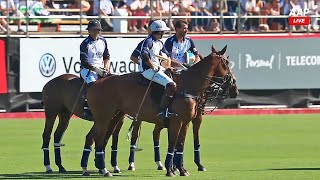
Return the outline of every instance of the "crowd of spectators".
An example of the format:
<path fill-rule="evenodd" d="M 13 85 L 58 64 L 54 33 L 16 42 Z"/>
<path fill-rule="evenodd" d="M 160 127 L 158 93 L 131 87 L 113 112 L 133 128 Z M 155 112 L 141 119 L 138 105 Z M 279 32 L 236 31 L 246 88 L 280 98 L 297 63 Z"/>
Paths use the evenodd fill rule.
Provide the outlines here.
<path fill-rule="evenodd" d="M 189 30 L 192 32 L 199 32 L 212 31 L 216 32 L 223 31 L 234 31 L 238 29 L 246 31 L 288 30 L 288 19 L 273 17 L 279 15 L 289 15 L 291 8 L 309 8 L 311 15 L 318 15 L 320 11 L 320 0 L 153 0 L 151 5 L 150 0 L 19 0 L 0 0 L 0 16 L 7 16 L 8 13 L 11 18 L 10 24 L 16 23 L 19 32 L 23 31 L 21 28 L 21 19 L 14 17 L 34 16 L 49 16 L 54 13 L 49 9 L 79 9 L 79 11 L 73 11 L 65 15 L 79 15 L 81 7 L 83 14 L 88 15 L 115 16 L 117 10 L 122 9 L 130 16 L 151 16 L 151 14 L 158 17 L 167 17 L 171 14 L 173 16 L 185 16 L 190 25 Z M 135 32 L 146 32 L 148 22 L 149 18 L 130 18 L 128 21 L 128 31 Z M 311 18 L 311 22 L 310 26 L 293 27 L 293 30 L 298 30 L 305 31 L 308 27 L 312 30 L 319 30 L 319 25 L 318 18 Z M 102 18 L 102 24 L 105 31 L 112 31 L 113 25 L 113 18 Z M 0 18 L 0 31 L 11 31 L 10 26 L 7 26 L 8 22 L 7 18 Z M 238 24 L 236 16 L 240 13 L 243 16 L 257 16 L 262 15 L 271 17 L 265 18 L 241 18 Z M 162 18 L 168 23 L 169 27 L 173 27 L 169 18 Z M 215 18 L 210 18 L 210 16 L 220 16 Z M 194 19 L 192 16 L 198 16 Z"/>

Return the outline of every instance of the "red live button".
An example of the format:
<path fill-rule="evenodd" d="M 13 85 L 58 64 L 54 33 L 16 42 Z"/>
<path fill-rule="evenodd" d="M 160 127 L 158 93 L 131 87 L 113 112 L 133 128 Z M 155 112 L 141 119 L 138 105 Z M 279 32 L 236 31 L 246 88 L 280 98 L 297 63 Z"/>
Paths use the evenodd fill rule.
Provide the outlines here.
<path fill-rule="evenodd" d="M 309 25 L 310 23 L 310 17 L 306 16 L 290 16 L 289 19 L 289 25 L 293 26 L 298 25 L 298 26 L 301 25 Z"/>

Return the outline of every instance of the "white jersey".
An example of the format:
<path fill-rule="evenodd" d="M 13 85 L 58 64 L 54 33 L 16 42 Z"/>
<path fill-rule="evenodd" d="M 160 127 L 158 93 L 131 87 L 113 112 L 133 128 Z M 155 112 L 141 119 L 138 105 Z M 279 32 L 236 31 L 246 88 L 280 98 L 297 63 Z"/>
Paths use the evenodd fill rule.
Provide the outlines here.
<path fill-rule="evenodd" d="M 156 40 L 154 36 L 150 35 L 152 36 L 148 36 L 143 42 L 141 46 L 141 49 L 140 54 L 145 53 L 149 55 L 151 62 L 154 66 L 160 66 L 160 60 L 154 55 L 162 55 L 163 53 L 167 55 L 168 54 L 165 49 L 162 41 L 160 40 Z M 143 71 L 150 68 L 145 62 L 140 59 L 140 65 L 139 69 L 142 71 Z"/>
<path fill-rule="evenodd" d="M 165 48 L 169 54 L 169 57 L 180 62 L 181 63 L 188 63 L 188 60 L 185 59 L 185 54 L 186 52 L 190 52 L 195 55 L 197 55 L 199 54 L 196 48 L 195 47 L 194 42 L 189 37 L 185 37 L 182 43 L 178 42 L 176 35 L 174 35 L 172 36 L 166 40 L 165 44 Z"/>
<path fill-rule="evenodd" d="M 83 62 L 85 61 L 91 65 L 97 67 L 103 68 L 104 66 L 104 59 L 105 59 L 109 58 L 110 55 L 108 49 L 106 40 L 102 37 L 99 37 L 98 40 L 95 40 L 89 36 L 81 43 L 80 48 L 80 58 L 82 65 L 84 64 Z"/>

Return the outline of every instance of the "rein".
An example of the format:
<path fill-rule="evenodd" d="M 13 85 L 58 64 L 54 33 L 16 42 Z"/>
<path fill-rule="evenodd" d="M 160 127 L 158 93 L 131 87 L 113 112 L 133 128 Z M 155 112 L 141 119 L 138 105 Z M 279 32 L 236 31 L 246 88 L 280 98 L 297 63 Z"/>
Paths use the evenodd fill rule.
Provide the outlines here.
<path fill-rule="evenodd" d="M 204 79 L 209 81 L 210 86 L 206 89 L 205 93 L 201 97 L 203 101 L 199 101 L 198 109 L 202 111 L 202 114 L 205 114 L 204 111 L 207 101 L 211 101 L 215 99 L 217 100 L 217 101 L 213 109 L 210 110 L 209 114 L 213 112 L 217 107 L 221 99 L 224 99 L 229 97 L 229 91 L 230 86 L 233 82 L 233 78 L 232 78 L 230 69 L 228 65 L 228 60 L 223 56 L 216 53 L 215 56 L 218 56 L 220 59 L 220 63 L 223 63 L 227 71 L 227 74 L 223 77 L 213 76 L 207 75 L 203 77 Z M 227 91 L 228 94 L 223 93 Z M 224 86 L 226 86 L 226 89 L 224 89 Z"/>

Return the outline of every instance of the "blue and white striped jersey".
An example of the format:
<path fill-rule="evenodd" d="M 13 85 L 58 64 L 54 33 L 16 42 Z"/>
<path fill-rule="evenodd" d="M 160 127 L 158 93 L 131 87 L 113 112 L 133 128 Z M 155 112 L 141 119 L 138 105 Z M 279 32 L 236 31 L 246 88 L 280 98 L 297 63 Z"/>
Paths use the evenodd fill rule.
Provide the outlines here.
<path fill-rule="evenodd" d="M 142 49 L 142 45 L 145 40 L 145 39 L 140 42 L 139 43 L 132 53 L 131 56 L 133 56 L 137 58 L 140 58 L 141 51 Z M 147 37 L 148 38 L 150 35 Z"/>
<path fill-rule="evenodd" d="M 160 60 L 154 55 L 162 55 L 163 53 L 167 55 L 168 55 L 168 53 L 164 47 L 164 45 L 162 41 L 160 40 L 156 40 L 156 38 L 152 35 L 150 35 L 143 41 L 141 46 L 141 50 L 140 57 L 142 53 L 148 53 L 152 64 L 155 66 L 160 66 Z M 150 68 L 145 62 L 140 59 L 140 70 L 145 70 Z"/>
<path fill-rule="evenodd" d="M 95 40 L 90 36 L 89 36 L 81 43 L 80 48 L 80 55 L 81 65 L 82 65 L 86 62 L 91 65 L 94 66 L 102 68 L 104 67 L 104 59 L 109 59 L 110 56 L 106 40 L 101 36 L 97 39 L 99 40 Z"/>
<path fill-rule="evenodd" d="M 182 63 L 186 63 L 186 60 L 184 54 L 188 51 L 189 51 L 195 55 L 199 55 L 199 54 L 196 48 L 192 39 L 188 37 L 185 37 L 183 42 L 181 43 L 178 42 L 176 35 L 173 35 L 165 41 L 165 48 L 169 54 L 169 57 Z"/>

